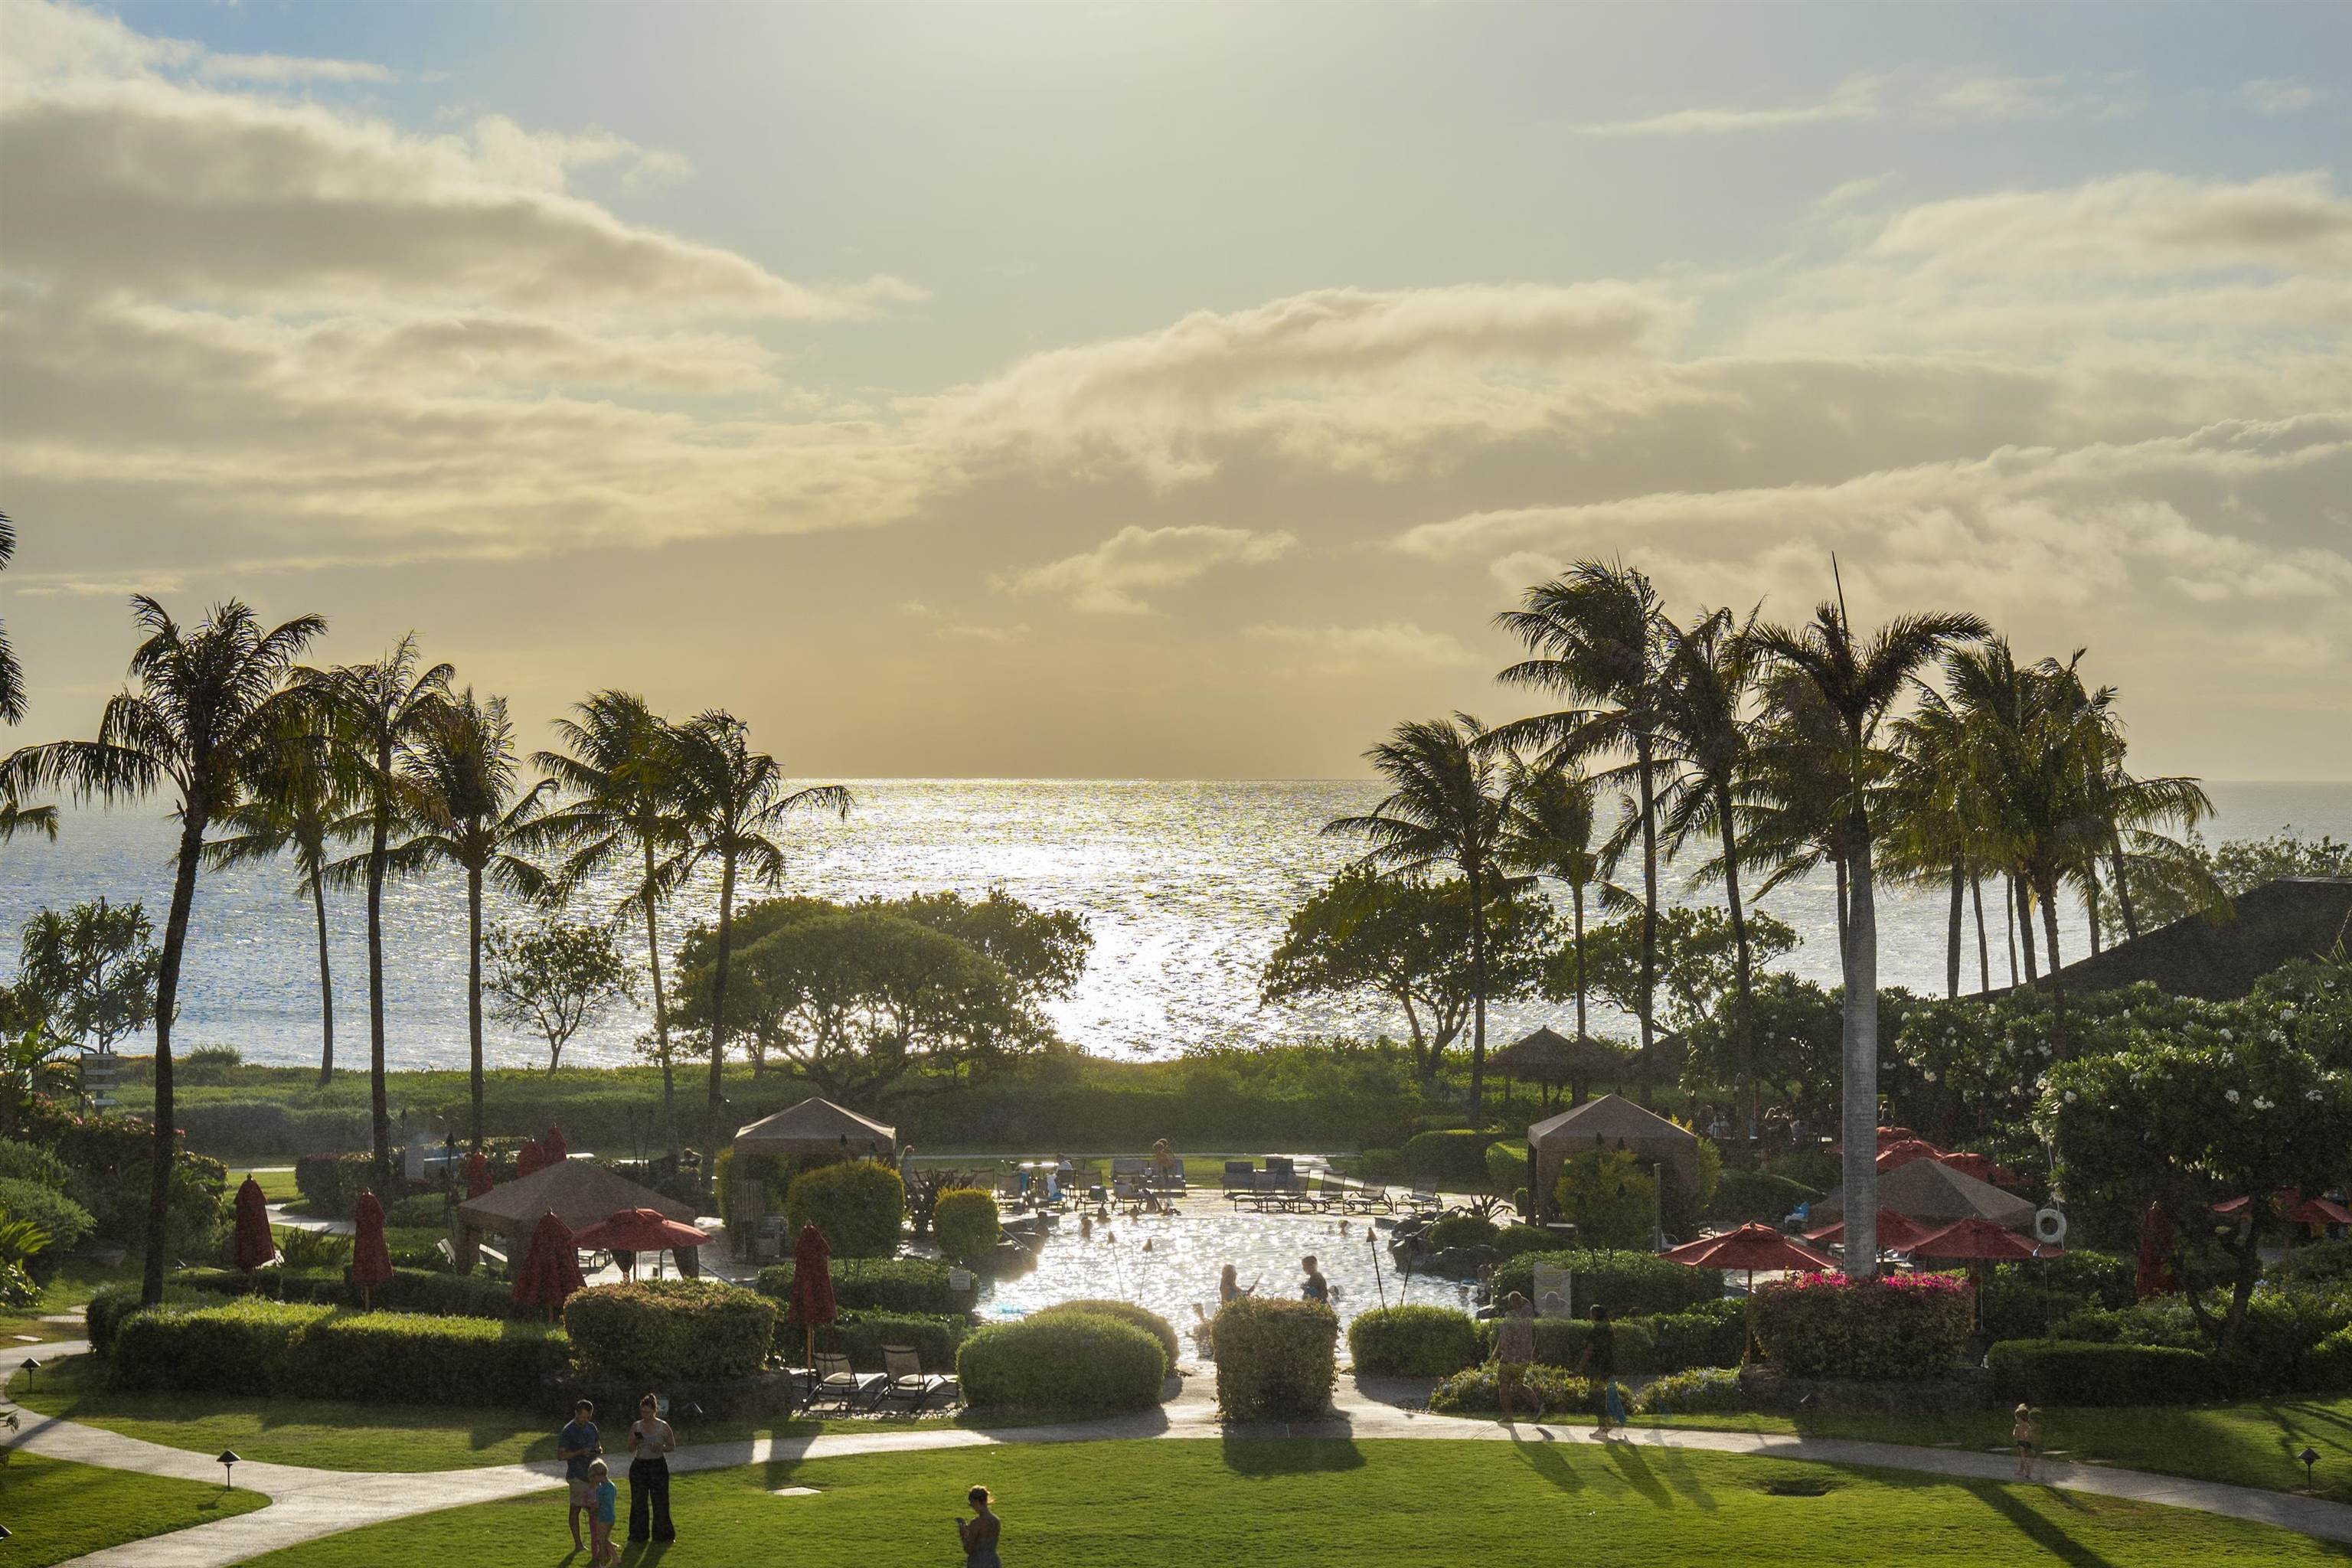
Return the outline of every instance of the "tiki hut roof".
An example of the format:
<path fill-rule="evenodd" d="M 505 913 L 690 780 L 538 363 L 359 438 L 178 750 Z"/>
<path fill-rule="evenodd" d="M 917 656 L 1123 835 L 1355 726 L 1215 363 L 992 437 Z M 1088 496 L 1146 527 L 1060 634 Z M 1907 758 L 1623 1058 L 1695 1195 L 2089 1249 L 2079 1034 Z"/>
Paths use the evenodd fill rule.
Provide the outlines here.
<path fill-rule="evenodd" d="M 814 1097 L 739 1129 L 734 1141 L 737 1150 L 782 1155 L 818 1153 L 838 1150 L 857 1157 L 896 1151 L 895 1127 L 881 1124 L 822 1098 Z"/>
<path fill-rule="evenodd" d="M 593 1162 L 585 1160 L 567 1160 L 494 1188 L 483 1195 L 457 1205 L 459 1220 L 480 1229 L 513 1236 L 528 1236 L 546 1214 L 554 1213 L 573 1231 L 606 1219 L 618 1210 L 654 1209 L 666 1217 L 691 1223 L 696 1216 L 691 1207 L 642 1186 Z"/>
<path fill-rule="evenodd" d="M 1589 1036 L 1568 1037 L 1545 1026 L 1494 1053 L 1487 1060 L 1487 1071 L 1511 1078 L 1554 1085 L 1586 1080 L 1610 1073 L 1623 1073 L 1631 1068 L 1630 1057 Z"/>
<path fill-rule="evenodd" d="M 2242 998 L 2262 977 L 2291 962 L 2326 953 L 2347 936 L 2352 918 L 2352 879 L 2275 879 L 2232 900 L 2236 918 L 2219 923 L 2196 913 L 2061 968 L 2060 976 L 2070 992 L 2117 989 L 2146 980 L 2174 994 L 2220 1002 Z"/>

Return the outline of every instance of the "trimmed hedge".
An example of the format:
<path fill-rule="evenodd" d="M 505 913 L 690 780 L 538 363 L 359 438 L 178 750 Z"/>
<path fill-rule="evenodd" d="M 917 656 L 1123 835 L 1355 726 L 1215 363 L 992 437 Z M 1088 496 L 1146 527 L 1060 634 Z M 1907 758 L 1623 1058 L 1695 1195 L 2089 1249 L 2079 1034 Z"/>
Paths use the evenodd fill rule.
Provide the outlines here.
<path fill-rule="evenodd" d="M 1492 1243 L 1508 1258 L 1530 1253 L 1557 1250 L 1560 1237 L 1542 1226 L 1522 1224 L 1511 1224 L 1504 1226 L 1498 1231 Z"/>
<path fill-rule="evenodd" d="M 2189 1404 L 2224 1397 L 2230 1393 L 2227 1375 L 2210 1355 L 2191 1350 L 2158 1346 L 2099 1344 L 2068 1341 L 2029 1340 L 1994 1342 L 1987 1356 L 1994 1394 L 2004 1403 L 2020 1401 L 2039 1405 L 2111 1405 Z"/>
<path fill-rule="evenodd" d="M 1001 1218 L 993 1194 L 979 1188 L 958 1188 L 940 1193 L 935 1203 L 932 1226 L 941 1249 L 948 1257 L 971 1263 L 986 1260 L 995 1249 L 1002 1230 Z"/>
<path fill-rule="evenodd" d="M 1356 1318 L 1349 1327 L 1348 1338 L 1355 1370 L 1362 1374 L 1444 1378 L 1480 1361 L 1481 1342 L 1475 1322 L 1458 1310 L 1430 1305 L 1402 1305 L 1369 1310 Z"/>
<path fill-rule="evenodd" d="M 1165 1376 L 1165 1350 L 1151 1335 L 1128 1322 L 1098 1313 L 1069 1312 L 1031 1318 L 982 1329 L 965 1339 L 955 1361 L 961 1391 L 968 1405 L 976 1408 L 1106 1414 L 1146 1408 L 1157 1403 Z"/>
<path fill-rule="evenodd" d="M 2000 1264 L 1982 1288 L 1981 1315 L 1993 1340 L 2042 1338 L 2071 1314 L 2087 1308 L 2119 1310 L 2130 1307 L 2136 1300 L 2134 1259 L 2082 1249 L 2047 1258 Z"/>
<path fill-rule="evenodd" d="M 1746 1411 L 1749 1406 L 1737 1369 L 1726 1367 L 1701 1367 L 1661 1376 L 1643 1387 L 1633 1400 L 1633 1413 L 1645 1415 L 1722 1414 Z"/>
<path fill-rule="evenodd" d="M 1227 1420 L 1313 1418 L 1328 1411 L 1336 1382 L 1337 1316 L 1328 1305 L 1317 1302 L 1243 1296 L 1224 1304 L 1214 1319 L 1217 1395 Z"/>
<path fill-rule="evenodd" d="M 1172 1371 L 1180 1361 L 1181 1346 L 1176 1331 L 1164 1318 L 1141 1307 L 1123 1301 L 1105 1300 L 1079 1300 L 1049 1306 L 1030 1316 L 1044 1317 L 1068 1312 L 1089 1312 L 1108 1316 L 1128 1323 L 1153 1336 L 1161 1345 L 1166 1356 L 1167 1370 Z"/>
<path fill-rule="evenodd" d="M 1673 1374 L 1684 1370 L 1736 1367 L 1741 1363 L 1746 1346 L 1747 1319 L 1745 1302 L 1723 1300 L 1678 1314 L 1663 1314 L 1639 1320 L 1653 1335 L 1652 1370 Z"/>
<path fill-rule="evenodd" d="M 872 1161 L 854 1161 L 805 1172 L 792 1181 L 784 1200 L 789 1234 L 796 1237 L 804 1224 L 814 1224 L 825 1239 L 835 1258 L 890 1258 L 898 1249 L 905 1216 L 905 1188 L 896 1169 Z"/>
<path fill-rule="evenodd" d="M 1619 1318 L 1675 1312 L 1724 1298 L 1721 1270 L 1687 1268 L 1645 1253 L 1586 1249 L 1526 1253 L 1507 1259 L 1497 1270 L 1493 1287 L 1497 1300 L 1515 1289 L 1535 1300 L 1534 1271 L 1538 1266 L 1564 1267 L 1573 1271 L 1571 1310 L 1581 1315 L 1599 1304 Z"/>
<path fill-rule="evenodd" d="M 968 1316 L 918 1314 L 880 1311 L 845 1311 L 830 1325 L 818 1331 L 819 1342 L 848 1355 L 856 1371 L 883 1371 L 882 1347 L 901 1345 L 915 1348 L 926 1371 L 941 1373 L 956 1365 L 960 1345 L 973 1331 Z M 792 1342 L 784 1347 L 796 1362 L 803 1344 Z M 788 1341 L 798 1331 L 788 1331 Z"/>
<path fill-rule="evenodd" d="M 1802 1276 L 1758 1287 L 1749 1312 L 1759 1343 L 1777 1370 L 1790 1377 L 1910 1382 L 1942 1375 L 1957 1362 L 1974 1328 L 1974 1293 L 1965 1281 L 1933 1274 L 1850 1279 L 1841 1276 Z"/>
<path fill-rule="evenodd" d="M 116 1322 L 108 1358 L 118 1386 L 341 1398 L 414 1404 L 530 1404 L 547 1378 L 565 1368 L 571 1352 L 564 1334 L 536 1325 L 384 1312 L 352 1314 L 320 1306 L 249 1300 L 215 1307 L 184 1306 L 133 1312 Z"/>
<path fill-rule="evenodd" d="M 1492 1222 L 1469 1214 L 1449 1214 L 1436 1220 L 1423 1235 L 1431 1249 L 1441 1251 L 1457 1247 L 1495 1245 L 1501 1229 Z"/>
<path fill-rule="evenodd" d="M 332 1315 L 332 1308 L 248 1299 L 222 1306 L 133 1312 L 119 1320 L 111 1337 L 109 1356 L 113 1384 L 121 1387 L 226 1392 L 245 1394 L 295 1391 L 291 1377 L 294 1342 L 299 1334 Z"/>
<path fill-rule="evenodd" d="M 1601 1395 L 1597 1383 L 1554 1366 L 1538 1363 L 1528 1368 L 1523 1384 L 1525 1393 L 1542 1413 L 1598 1415 L 1601 1408 Z M 1435 1414 L 1471 1414 L 1500 1411 L 1498 1368 L 1490 1363 L 1466 1369 L 1444 1381 L 1432 1390 L 1427 1407 Z"/>
<path fill-rule="evenodd" d="M 378 1310 L 436 1315 L 540 1321 L 544 1309 L 514 1304 L 509 1285 L 480 1276 L 396 1267 L 392 1279 L 375 1288 L 371 1300 Z M 358 1306 L 359 1293 L 341 1269 L 298 1269 L 275 1268 L 258 1271 L 259 1294 L 268 1299 L 320 1304 Z M 247 1278 L 237 1269 L 211 1268 L 177 1270 L 167 1276 L 167 1283 L 212 1295 L 243 1296 L 250 1293 Z"/>
<path fill-rule="evenodd" d="M 843 1258 L 830 1264 L 830 1276 L 836 1306 L 843 1310 L 871 1310 L 927 1315 L 950 1315 L 969 1311 L 977 1292 L 950 1289 L 948 1265 L 929 1258 Z M 789 1303 L 794 1266 L 787 1262 L 761 1269 L 756 1287 L 762 1295 Z"/>
<path fill-rule="evenodd" d="M 1488 1182 L 1486 1151 L 1495 1141 L 1493 1132 L 1468 1129 L 1453 1129 L 1418 1132 L 1408 1140 L 1401 1152 L 1405 1171 L 1412 1179 L 1463 1191 L 1486 1191 Z"/>
<path fill-rule="evenodd" d="M 105 1285 L 95 1291 L 84 1309 L 86 1334 L 94 1353 L 103 1357 L 110 1353 L 120 1324 L 132 1313 L 142 1310 L 142 1286 L 134 1282 Z M 173 1289 L 167 1281 L 163 1310 L 197 1304 L 186 1289 Z"/>
<path fill-rule="evenodd" d="M 1535 1319 L 1536 1364 L 1575 1370 L 1581 1366 L 1593 1325 L 1589 1319 Z M 1649 1319 L 1627 1318 L 1612 1321 L 1614 1374 L 1622 1378 L 1628 1374 L 1655 1370 L 1656 1352 Z M 1477 1362 L 1493 1361 L 1498 1319 L 1476 1323 Z"/>
<path fill-rule="evenodd" d="M 664 1383 L 715 1381 L 751 1376 L 764 1365 L 779 1313 L 775 1304 L 756 1292 L 713 1279 L 658 1279 L 593 1287 L 572 1294 L 564 1305 L 564 1323 L 583 1373 L 635 1382 Z"/>

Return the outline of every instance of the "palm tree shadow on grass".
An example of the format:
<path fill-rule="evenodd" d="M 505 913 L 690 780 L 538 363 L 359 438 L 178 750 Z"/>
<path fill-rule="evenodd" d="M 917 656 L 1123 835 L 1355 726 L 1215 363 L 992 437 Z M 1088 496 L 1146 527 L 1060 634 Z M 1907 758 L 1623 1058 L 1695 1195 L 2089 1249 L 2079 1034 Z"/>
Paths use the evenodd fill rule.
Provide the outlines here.
<path fill-rule="evenodd" d="M 2059 1523 L 2031 1508 L 2011 1487 L 1990 1484 L 1969 1485 L 1965 1489 L 2003 1516 L 2019 1533 L 2057 1560 L 2076 1568 L 2117 1568 L 2113 1560 L 2076 1541 Z M 2070 1508 L 2080 1509 L 2084 1505 L 2061 1491 L 2048 1494 L 2061 1500 Z"/>

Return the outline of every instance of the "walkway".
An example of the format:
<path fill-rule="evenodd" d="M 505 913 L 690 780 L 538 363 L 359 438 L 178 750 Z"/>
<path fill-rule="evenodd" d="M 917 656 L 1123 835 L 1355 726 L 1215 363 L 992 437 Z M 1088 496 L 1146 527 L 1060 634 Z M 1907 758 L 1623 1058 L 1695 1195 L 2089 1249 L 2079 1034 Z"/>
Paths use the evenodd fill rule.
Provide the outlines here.
<path fill-rule="evenodd" d="M 963 1428 L 840 1433 L 683 1447 L 671 1458 L 674 1472 L 706 1471 L 761 1463 L 1012 1444 L 1145 1439 L 1212 1439 L 1232 1435 L 1364 1440 L 1422 1439 L 1542 1443 L 1596 1442 L 1591 1427 L 1553 1425 L 1514 1426 L 1416 1413 L 1401 1403 L 1423 1395 L 1423 1384 L 1373 1379 L 1343 1380 L 1332 1416 L 1315 1422 L 1226 1428 L 1217 1416 L 1206 1378 L 1195 1377 L 1180 1398 L 1157 1410 L 1096 1421 L 985 1431 Z M 267 1510 L 89 1554 L 67 1568 L 226 1568 L 265 1552 L 352 1528 L 436 1510 L 554 1489 L 562 1484 L 559 1461 L 403 1475 L 332 1471 L 249 1462 L 238 1465 L 236 1483 L 270 1497 Z M 2098 1466 L 2044 1461 L 2037 1465 L 2036 1482 L 2059 1489 L 2226 1516 L 2352 1543 L 2352 1506 L 2287 1494 Z M 2009 1456 L 1833 1439 L 1685 1429 L 1633 1428 L 1621 1440 L 1637 1446 L 1929 1473 L 1963 1480 L 2012 1482 L 2014 1460 Z M 213 1458 L 24 1411 L 19 1445 L 25 1452 L 147 1474 L 217 1482 L 221 1468 Z M 79 1341 L 0 1350 L 0 1384 L 29 1355 L 64 1356 L 88 1350 Z"/>

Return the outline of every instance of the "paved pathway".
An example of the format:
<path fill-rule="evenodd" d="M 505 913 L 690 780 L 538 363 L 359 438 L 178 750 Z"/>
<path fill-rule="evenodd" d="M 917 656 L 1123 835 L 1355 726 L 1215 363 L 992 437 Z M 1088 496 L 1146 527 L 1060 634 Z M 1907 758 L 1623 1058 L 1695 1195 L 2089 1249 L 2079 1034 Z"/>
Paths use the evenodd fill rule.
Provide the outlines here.
<path fill-rule="evenodd" d="M 561 1463 L 544 1462 L 420 1474 L 357 1473 L 248 1462 L 237 1466 L 236 1484 L 270 1496 L 268 1509 L 86 1555 L 66 1568 L 227 1568 L 258 1554 L 352 1528 L 449 1507 L 495 1500 L 561 1486 Z M 1012 1428 L 856 1431 L 683 1447 L 671 1458 L 674 1472 L 717 1470 L 757 1463 L 1015 1444 L 1140 1439 L 1211 1439 L 1231 1435 L 1216 1415 L 1207 1378 L 1195 1377 L 1182 1396 L 1154 1411 L 1096 1421 Z M 2062 1489 L 2200 1510 L 2352 1543 L 2352 1506 L 2283 1493 L 2099 1466 L 2041 1461 L 2035 1480 Z M 1424 1439 L 1576 1444 L 1598 1441 L 1587 1426 L 1498 1424 L 1432 1415 L 1406 1407 L 1425 1392 L 1422 1383 L 1343 1378 L 1334 1415 L 1317 1422 L 1255 1426 L 1236 1430 L 1246 1436 L 1370 1440 Z M 1620 1440 L 1633 1447 L 1671 1448 L 1929 1473 L 1966 1480 L 2012 1481 L 2011 1456 L 1834 1439 L 1691 1429 L 1633 1428 Z M 221 1468 L 209 1458 L 24 1411 L 19 1443 L 26 1452 L 148 1474 L 217 1482 Z M 0 1384 L 29 1355 L 65 1356 L 88 1349 L 81 1342 L 0 1349 Z"/>

